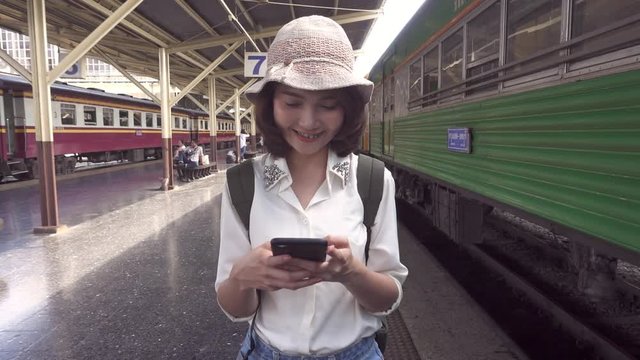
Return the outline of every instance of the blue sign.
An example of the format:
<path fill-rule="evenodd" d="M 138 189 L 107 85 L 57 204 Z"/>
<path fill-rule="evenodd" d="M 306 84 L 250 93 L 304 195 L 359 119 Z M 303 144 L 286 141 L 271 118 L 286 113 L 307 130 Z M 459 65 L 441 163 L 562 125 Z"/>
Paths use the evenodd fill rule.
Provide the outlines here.
<path fill-rule="evenodd" d="M 448 131 L 448 150 L 456 152 L 471 153 L 471 143 L 470 128 L 449 128 Z"/>

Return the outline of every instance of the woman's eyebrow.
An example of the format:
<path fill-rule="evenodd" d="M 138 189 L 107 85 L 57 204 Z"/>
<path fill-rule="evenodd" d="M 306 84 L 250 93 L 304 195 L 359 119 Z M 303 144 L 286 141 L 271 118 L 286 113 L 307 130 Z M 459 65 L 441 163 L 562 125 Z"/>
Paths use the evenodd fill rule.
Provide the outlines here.
<path fill-rule="evenodd" d="M 299 98 L 302 98 L 305 97 L 300 94 L 287 90 L 281 90 L 281 93 L 285 95 L 291 96 Z"/>
<path fill-rule="evenodd" d="M 289 90 L 283 89 L 285 90 L 281 90 L 281 94 L 294 97 L 301 99 L 303 99 L 306 97 L 303 95 Z M 322 101 L 326 100 L 330 100 L 334 101 L 339 99 L 338 98 L 335 94 L 328 94 L 319 98 L 318 100 Z"/>

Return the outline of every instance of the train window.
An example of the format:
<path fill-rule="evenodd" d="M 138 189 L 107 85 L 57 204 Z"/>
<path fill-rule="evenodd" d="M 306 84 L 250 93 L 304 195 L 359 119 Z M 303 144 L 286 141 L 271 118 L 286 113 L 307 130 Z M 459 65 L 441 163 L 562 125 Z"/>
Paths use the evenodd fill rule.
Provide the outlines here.
<path fill-rule="evenodd" d="M 155 114 L 156 116 L 156 126 L 159 128 L 163 127 L 162 126 L 162 122 L 161 115 L 159 114 Z"/>
<path fill-rule="evenodd" d="M 121 127 L 128 127 L 129 125 L 129 111 L 125 110 L 119 110 L 119 123 Z"/>
<path fill-rule="evenodd" d="M 145 117 L 146 127 L 153 127 L 153 114 L 151 113 L 145 113 Z"/>
<path fill-rule="evenodd" d="M 383 89 L 384 93 L 384 112 L 393 112 L 394 108 L 395 100 L 395 80 L 393 76 L 391 76 L 385 81 Z"/>
<path fill-rule="evenodd" d="M 174 128 L 180 128 L 180 121 L 179 117 L 174 117 Z"/>
<path fill-rule="evenodd" d="M 141 112 L 133 112 L 133 123 L 134 127 L 141 127 L 142 125 L 142 116 Z"/>
<path fill-rule="evenodd" d="M 90 125 L 94 126 L 97 125 L 97 117 L 96 108 L 92 106 L 84 106 L 84 124 L 86 125 Z"/>
<path fill-rule="evenodd" d="M 207 125 L 209 125 L 209 121 L 205 120 L 204 123 L 204 128 L 205 130 L 209 130 L 209 126 Z"/>
<path fill-rule="evenodd" d="M 439 86 L 438 79 L 439 75 L 438 54 L 439 49 L 436 47 L 426 54 L 423 59 L 423 78 L 422 82 L 423 84 L 422 93 L 423 97 L 429 95 L 438 90 Z M 429 105 L 429 99 L 434 97 L 427 97 L 426 104 L 423 100 L 423 104 Z"/>
<path fill-rule="evenodd" d="M 186 118 L 182 118 L 182 128 L 187 129 L 188 129 L 187 123 L 187 119 Z"/>
<path fill-rule="evenodd" d="M 471 80 L 467 82 L 467 86 L 470 87 L 489 80 L 497 78 L 498 73 L 485 77 L 480 77 L 480 75 L 498 67 L 499 47 L 500 19 L 500 0 L 482 12 L 467 24 L 466 42 L 467 46 L 466 77 L 468 79 L 479 77 L 475 80 Z M 483 86 L 467 92 L 468 95 L 483 90 L 496 90 L 499 84 L 495 83 L 494 85 Z"/>
<path fill-rule="evenodd" d="M 623 20 L 640 14 L 640 2 L 637 0 L 618 0 L 614 1 L 600 0 L 577 0 L 573 3 L 571 36 L 574 38 L 600 29 L 606 26 L 612 25 Z M 640 23 L 636 21 L 632 23 L 618 28 L 587 40 L 572 47 L 572 53 L 579 52 L 582 50 L 587 50 L 597 52 L 605 51 L 610 52 L 640 43 L 640 39 L 637 35 L 640 31 Z"/>
<path fill-rule="evenodd" d="M 441 84 L 443 89 L 444 88 L 458 84 L 462 81 L 462 77 L 463 35 L 462 28 L 451 35 L 442 42 L 441 66 L 442 76 Z"/>
<path fill-rule="evenodd" d="M 114 124 L 114 110 L 110 108 L 103 108 L 103 125 L 106 126 L 113 126 Z"/>
<path fill-rule="evenodd" d="M 561 12 L 562 0 L 532 0 L 524 2 L 519 0 L 508 0 L 506 59 L 507 64 L 523 60 L 528 58 L 537 53 L 560 43 Z M 553 52 L 543 56 L 539 56 L 525 63 L 517 65 L 510 69 L 509 73 L 524 71 L 538 65 L 542 62 L 559 57 L 560 52 Z"/>
<path fill-rule="evenodd" d="M 421 58 L 410 65 L 409 72 L 409 101 L 414 102 L 422 96 L 422 63 Z M 414 103 L 408 107 L 411 109 L 415 108 Z"/>
<path fill-rule="evenodd" d="M 61 121 L 63 125 L 76 125 L 76 106 L 72 104 L 67 104 L 63 103 L 60 105 L 61 111 L 60 109 L 61 117 Z"/>

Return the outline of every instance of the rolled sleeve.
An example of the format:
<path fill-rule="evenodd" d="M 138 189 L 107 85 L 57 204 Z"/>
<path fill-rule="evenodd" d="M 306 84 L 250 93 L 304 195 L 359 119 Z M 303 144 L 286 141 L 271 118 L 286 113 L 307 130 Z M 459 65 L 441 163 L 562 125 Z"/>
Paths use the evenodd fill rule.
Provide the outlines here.
<path fill-rule="evenodd" d="M 369 258 L 367 266 L 370 270 L 389 275 L 394 281 L 398 289 L 398 296 L 396 300 L 390 308 L 382 312 L 374 313 L 374 315 L 381 316 L 387 315 L 397 309 L 401 301 L 403 294 L 402 285 L 408 275 L 408 269 L 400 261 L 395 198 L 395 182 L 390 172 L 385 169 L 383 194 L 375 220 L 371 230 L 371 242 L 369 250 Z"/>
<path fill-rule="evenodd" d="M 235 262 L 244 255 L 251 251 L 251 246 L 246 229 L 240 219 L 231 203 L 228 185 L 225 185 L 225 189 L 222 196 L 220 215 L 220 247 L 215 285 L 216 293 L 219 287 L 229 276 Z M 239 318 L 229 314 L 218 302 L 218 304 L 227 317 L 234 322 L 241 322 L 251 320 L 253 315 L 246 317 Z"/>

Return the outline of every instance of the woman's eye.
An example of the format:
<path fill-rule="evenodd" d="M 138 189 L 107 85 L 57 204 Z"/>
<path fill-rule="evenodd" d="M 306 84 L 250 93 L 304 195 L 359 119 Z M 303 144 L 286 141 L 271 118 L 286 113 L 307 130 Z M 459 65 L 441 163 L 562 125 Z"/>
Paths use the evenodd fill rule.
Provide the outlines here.
<path fill-rule="evenodd" d="M 326 110 L 333 110 L 337 108 L 339 106 L 336 104 L 325 104 L 321 105 L 322 108 Z"/>
<path fill-rule="evenodd" d="M 300 103 L 294 102 L 285 102 L 285 105 L 288 107 L 293 107 L 291 108 L 299 107 L 300 105 Z"/>

